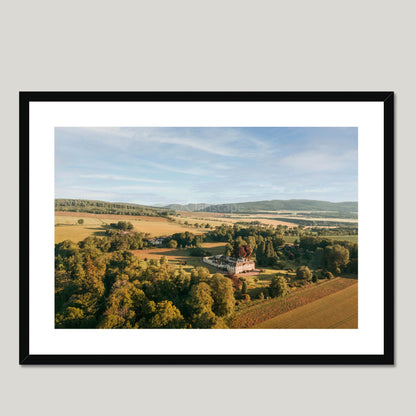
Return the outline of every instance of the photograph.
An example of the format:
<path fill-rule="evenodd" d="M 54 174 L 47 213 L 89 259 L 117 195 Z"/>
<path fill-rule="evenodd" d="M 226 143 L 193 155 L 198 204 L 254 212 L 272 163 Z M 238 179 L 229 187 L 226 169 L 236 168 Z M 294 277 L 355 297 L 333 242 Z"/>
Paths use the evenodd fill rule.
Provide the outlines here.
<path fill-rule="evenodd" d="M 278 92 L 21 92 L 20 109 L 21 170 L 20 183 L 20 362 L 27 364 L 253 364 L 388 364 L 393 362 L 393 162 L 393 94 L 389 92 Z"/>
<path fill-rule="evenodd" d="M 55 184 L 55 329 L 358 329 L 358 238 L 358 127 L 129 127 L 54 127 Z"/>

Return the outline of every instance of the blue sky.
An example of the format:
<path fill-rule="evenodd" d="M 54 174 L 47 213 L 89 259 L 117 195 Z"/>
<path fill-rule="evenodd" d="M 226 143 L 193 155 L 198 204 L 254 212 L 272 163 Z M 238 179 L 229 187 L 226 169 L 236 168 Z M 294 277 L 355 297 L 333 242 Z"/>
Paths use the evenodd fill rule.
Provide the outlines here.
<path fill-rule="evenodd" d="M 309 199 L 335 201 L 357 201 L 358 163 L 358 128 L 291 128 L 287 127 L 271 128 L 256 127 L 250 128 L 118 128 L 55 128 L 55 197 L 60 198 L 74 198 L 136 203 L 148 205 L 163 205 L 173 203 L 230 203 L 250 201 L 280 199 Z"/>

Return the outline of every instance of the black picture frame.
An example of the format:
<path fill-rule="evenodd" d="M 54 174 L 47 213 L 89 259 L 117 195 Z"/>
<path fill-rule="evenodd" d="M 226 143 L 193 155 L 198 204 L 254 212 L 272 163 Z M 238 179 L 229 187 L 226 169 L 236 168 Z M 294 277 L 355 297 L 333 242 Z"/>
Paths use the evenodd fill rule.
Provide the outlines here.
<path fill-rule="evenodd" d="M 67 364 L 78 365 L 82 364 L 141 365 L 320 365 L 394 365 L 394 92 L 388 92 L 20 92 L 20 117 L 19 121 L 20 133 L 20 245 L 20 289 L 19 298 L 20 302 L 19 313 L 19 363 L 24 365 L 45 364 Z M 93 102 L 130 101 L 236 101 L 331 102 L 382 102 L 384 106 L 384 291 L 384 353 L 380 355 L 57 355 L 30 355 L 29 314 L 29 193 L 30 186 L 29 169 L 29 103 L 39 101 L 49 102 L 54 101 L 89 101 Z"/>

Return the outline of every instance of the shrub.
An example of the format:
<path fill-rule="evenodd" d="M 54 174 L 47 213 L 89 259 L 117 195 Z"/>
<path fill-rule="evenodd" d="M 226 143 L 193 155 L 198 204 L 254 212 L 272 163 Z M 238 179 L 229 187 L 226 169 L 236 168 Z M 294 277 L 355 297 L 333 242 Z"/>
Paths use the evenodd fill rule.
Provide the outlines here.
<path fill-rule="evenodd" d="M 168 245 L 169 248 L 175 248 L 179 245 L 178 244 L 176 240 L 170 240 L 167 245 Z"/>
<path fill-rule="evenodd" d="M 334 277 L 332 273 L 330 271 L 327 271 L 323 272 L 323 277 L 329 280 L 333 278 Z"/>
<path fill-rule="evenodd" d="M 298 279 L 307 280 L 311 280 L 312 278 L 312 273 L 308 267 L 306 266 L 301 266 L 297 269 L 296 274 L 296 275 Z"/>
<path fill-rule="evenodd" d="M 282 276 L 274 276 L 271 281 L 269 288 L 269 292 L 270 296 L 275 297 L 282 297 L 286 295 L 289 291 L 288 284 L 287 286 L 286 279 Z"/>

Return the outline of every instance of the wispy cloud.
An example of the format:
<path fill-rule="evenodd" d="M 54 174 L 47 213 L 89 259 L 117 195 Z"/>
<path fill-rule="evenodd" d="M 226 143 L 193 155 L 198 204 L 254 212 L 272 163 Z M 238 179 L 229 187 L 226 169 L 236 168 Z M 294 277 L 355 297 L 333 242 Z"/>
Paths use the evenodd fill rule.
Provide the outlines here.
<path fill-rule="evenodd" d="M 173 167 L 171 166 L 153 162 L 146 161 L 145 163 L 150 166 L 157 169 L 165 171 L 179 173 L 188 175 L 205 176 L 210 174 L 211 173 L 207 170 L 202 169 L 198 168 L 191 168 L 187 169 L 178 167 Z"/>
<path fill-rule="evenodd" d="M 355 150 L 347 151 L 343 153 L 338 153 L 334 151 L 328 151 L 310 150 L 308 151 L 303 151 L 286 156 L 280 160 L 280 164 L 283 166 L 299 170 L 303 172 L 325 172 L 338 171 L 349 166 L 353 166 L 351 162 L 357 161 L 357 153 Z"/>
<path fill-rule="evenodd" d="M 170 181 L 163 180 L 151 179 L 143 178 L 129 177 L 116 175 L 106 174 L 82 174 L 78 176 L 82 177 L 80 178 L 97 179 L 109 180 L 120 181 L 132 181 L 139 182 L 160 183 L 167 183 Z"/>

